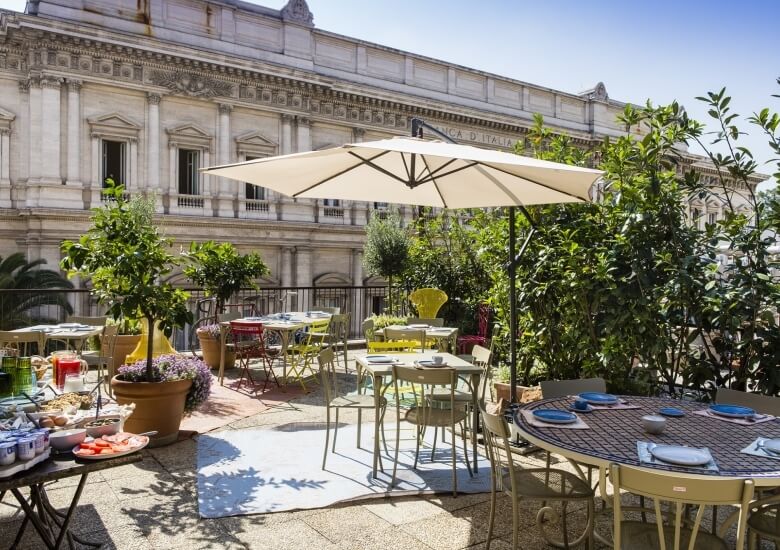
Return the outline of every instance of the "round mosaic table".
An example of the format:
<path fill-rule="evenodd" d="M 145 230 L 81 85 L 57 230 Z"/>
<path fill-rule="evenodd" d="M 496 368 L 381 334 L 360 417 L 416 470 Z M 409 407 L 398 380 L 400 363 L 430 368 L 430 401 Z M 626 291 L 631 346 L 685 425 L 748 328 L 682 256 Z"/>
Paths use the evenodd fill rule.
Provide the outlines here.
<path fill-rule="evenodd" d="M 546 450 L 564 457 L 572 462 L 600 468 L 599 484 L 602 497 L 606 495 L 605 473 L 611 463 L 677 472 L 686 477 L 720 477 L 753 479 L 757 487 L 780 487 L 780 460 L 741 453 L 740 450 L 747 447 L 759 437 L 780 439 L 780 419 L 749 425 L 741 425 L 711 417 L 698 415 L 692 412 L 708 408 L 707 404 L 667 399 L 625 396 L 625 401 L 640 408 L 628 409 L 597 410 L 579 415 L 590 428 L 580 429 L 533 426 L 518 412 L 515 422 L 522 436 L 530 442 Z M 693 474 L 690 470 L 668 465 L 640 463 L 637 448 L 637 441 L 709 448 L 719 471 L 698 471 Z M 641 425 L 641 417 L 648 414 L 657 414 L 660 408 L 670 406 L 685 410 L 685 417 L 667 419 L 666 431 L 659 435 L 645 433 Z M 519 411 L 546 408 L 567 410 L 575 398 L 568 397 L 543 400 L 524 405 Z"/>

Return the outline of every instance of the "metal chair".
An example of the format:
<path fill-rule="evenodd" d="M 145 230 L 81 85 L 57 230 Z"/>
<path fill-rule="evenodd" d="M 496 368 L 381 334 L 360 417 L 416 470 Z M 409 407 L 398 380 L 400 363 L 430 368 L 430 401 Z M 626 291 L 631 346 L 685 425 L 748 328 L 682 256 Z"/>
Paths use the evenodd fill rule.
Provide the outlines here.
<path fill-rule="evenodd" d="M 0 331 L 0 348 L 10 348 L 18 350 L 21 355 L 29 356 L 33 355 L 32 350 L 32 344 L 36 344 L 36 351 L 38 355 L 45 355 L 45 351 L 46 333 L 42 331 L 35 331 L 31 330 L 18 332 L 14 331 Z"/>
<path fill-rule="evenodd" d="M 335 421 L 332 446 L 332 452 L 335 452 L 336 441 L 339 423 L 339 410 L 343 408 L 357 409 L 358 414 L 357 437 L 357 447 L 360 448 L 361 437 L 362 415 L 362 410 L 375 410 L 374 396 L 354 393 L 340 396 L 334 362 L 335 355 L 333 349 L 329 347 L 319 352 L 318 359 L 321 381 L 324 390 L 326 409 L 326 437 L 323 456 L 322 469 L 325 470 L 329 443 L 331 408 L 335 408 Z M 386 409 L 387 401 L 384 397 L 380 397 L 380 404 L 381 410 L 379 422 L 382 424 Z M 384 430 L 382 426 L 381 434 L 384 442 Z"/>
<path fill-rule="evenodd" d="M 105 325 L 100 338 L 100 349 L 95 352 L 81 352 L 81 359 L 85 361 L 87 365 L 87 372 L 90 366 L 97 366 L 98 384 L 105 384 L 108 395 L 113 397 L 110 381 L 116 374 L 113 364 L 114 351 L 117 339 L 118 329 L 117 325 Z M 104 367 L 108 375 L 104 375 Z"/>
<path fill-rule="evenodd" d="M 339 357 L 343 358 L 343 365 L 346 372 L 348 369 L 348 344 L 349 324 L 350 318 L 349 314 L 339 314 L 337 313 L 332 315 L 328 329 L 328 336 L 327 341 L 330 347 L 334 349 L 335 361 L 339 363 Z"/>
<path fill-rule="evenodd" d="M 413 343 L 413 348 L 419 348 L 420 352 L 425 351 L 426 335 L 425 330 L 418 330 L 398 329 L 384 328 L 384 338 L 385 342 L 409 342 Z"/>
<path fill-rule="evenodd" d="M 306 391 L 305 383 L 307 379 L 317 377 L 314 367 L 318 354 L 323 348 L 330 336 L 328 330 L 331 319 L 324 319 L 312 322 L 308 327 L 308 330 L 303 333 L 303 337 L 301 341 L 288 346 L 287 351 L 287 355 L 290 360 L 286 383 L 289 383 L 290 378 L 297 379 L 304 391 Z"/>
<path fill-rule="evenodd" d="M 426 427 L 449 427 L 453 435 L 451 439 L 451 454 L 453 489 L 453 496 L 457 496 L 457 483 L 455 431 L 456 424 L 460 424 L 465 464 L 471 477 L 472 473 L 468 455 L 464 424 L 467 415 L 465 410 L 455 407 L 454 392 L 457 381 L 457 371 L 453 368 L 434 368 L 430 369 L 399 366 L 395 364 L 392 368 L 392 377 L 395 393 L 396 415 L 396 435 L 394 461 L 391 488 L 395 485 L 397 471 L 400 441 L 401 405 L 400 401 L 401 389 L 399 382 L 421 387 L 421 398 L 418 399 L 417 391 L 413 391 L 416 403 L 405 410 L 404 420 L 414 425 L 416 433 L 416 446 L 414 468 L 416 469 L 419 457 L 419 452 Z M 449 408 L 445 409 L 432 406 L 433 402 L 430 397 L 436 387 L 447 387 L 450 391 Z M 433 461 L 435 449 L 431 456 Z"/>
<path fill-rule="evenodd" d="M 108 316 L 77 316 L 67 316 L 67 323 L 78 323 L 83 325 L 94 326 L 105 326 L 108 320 Z"/>
<path fill-rule="evenodd" d="M 409 300 L 416 309 L 418 317 L 423 318 L 436 318 L 439 310 L 447 302 L 448 298 L 446 293 L 439 289 L 433 288 L 421 288 L 412 292 L 409 296 Z"/>
<path fill-rule="evenodd" d="M 411 317 L 407 317 L 407 325 L 419 324 L 423 324 L 427 325 L 431 327 L 444 327 L 444 318 L 431 318 Z"/>
<path fill-rule="evenodd" d="M 540 381 L 540 383 L 543 399 L 564 397 L 585 392 L 606 392 L 606 383 L 604 379 L 600 378 L 590 378 L 586 379 L 554 380 Z"/>
<path fill-rule="evenodd" d="M 488 340 L 488 332 L 491 310 L 487 304 L 480 304 L 478 308 L 477 317 L 477 334 L 466 334 L 458 336 L 457 343 L 458 354 L 468 354 L 474 345 L 487 346 Z"/>
<path fill-rule="evenodd" d="M 264 328 L 262 323 L 255 323 L 230 321 L 230 329 L 237 363 L 242 372 L 236 389 L 240 389 L 245 377 L 252 386 L 253 391 L 257 391 L 256 384 L 251 374 L 250 361 L 254 359 L 259 359 L 265 375 L 262 391 L 265 392 L 271 378 L 280 387 L 278 380 L 272 366 L 273 352 L 266 347 L 264 336 Z"/>
<path fill-rule="evenodd" d="M 715 403 L 726 404 L 731 404 L 745 406 L 753 409 L 760 414 L 768 414 L 780 417 L 780 398 L 772 396 L 751 393 L 725 388 L 717 388 Z"/>
<path fill-rule="evenodd" d="M 753 502 L 750 506 L 750 510 L 747 522 L 748 533 L 747 531 L 748 547 L 750 550 L 754 550 L 761 547 L 760 543 L 762 539 L 767 539 L 773 542 L 776 549 L 780 544 L 780 504 L 778 504 L 780 496 L 774 494 L 773 496 Z"/>
<path fill-rule="evenodd" d="M 537 525 L 545 538 L 555 546 L 567 548 L 592 539 L 594 524 L 594 491 L 587 483 L 572 473 L 563 470 L 542 468 L 527 469 L 514 464 L 509 442 L 510 436 L 506 420 L 501 416 L 491 414 L 486 411 L 484 405 L 480 405 L 486 451 L 491 465 L 491 496 L 486 549 L 490 549 L 493 534 L 496 506 L 496 494 L 500 491 L 510 496 L 512 501 L 513 531 L 512 548 L 518 549 L 519 527 L 519 500 L 543 501 L 542 507 L 536 517 Z M 567 516 L 567 505 L 572 502 L 586 504 L 587 521 L 585 530 L 580 537 L 573 541 L 568 541 Z M 551 507 L 546 506 L 546 501 L 561 501 L 562 512 L 559 518 L 563 533 L 563 542 L 552 541 L 546 536 L 543 526 L 546 515 L 558 516 Z"/>
<path fill-rule="evenodd" d="M 614 491 L 614 549 L 619 550 L 667 549 L 710 550 L 729 548 L 723 538 L 730 524 L 725 522 L 718 533 L 709 533 L 700 529 L 706 506 L 730 505 L 739 507 L 737 527 L 736 550 L 743 550 L 746 534 L 747 516 L 754 493 L 754 484 L 752 480 L 738 479 L 717 479 L 693 478 L 688 475 L 648 470 L 613 464 L 609 470 Z M 654 509 L 647 508 L 623 507 L 620 494 L 621 490 L 653 499 Z M 655 515 L 655 523 L 623 519 L 624 508 L 628 511 Z M 698 506 L 693 521 L 689 519 L 687 512 L 689 505 Z M 666 512 L 662 508 L 663 503 L 667 504 Z"/>

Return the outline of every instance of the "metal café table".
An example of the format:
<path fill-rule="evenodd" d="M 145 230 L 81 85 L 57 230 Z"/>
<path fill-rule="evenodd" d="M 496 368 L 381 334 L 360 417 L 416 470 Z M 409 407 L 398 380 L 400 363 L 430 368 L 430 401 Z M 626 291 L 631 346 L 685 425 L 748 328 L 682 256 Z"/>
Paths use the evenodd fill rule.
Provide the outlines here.
<path fill-rule="evenodd" d="M 470 384 L 473 389 L 472 396 L 472 453 L 476 458 L 477 452 L 477 441 L 476 434 L 479 423 L 479 411 L 477 391 L 483 369 L 449 353 L 432 351 L 423 353 L 411 353 L 389 352 L 383 354 L 399 359 L 396 365 L 405 366 L 414 366 L 417 360 L 431 360 L 434 355 L 443 356 L 445 365 L 456 368 L 458 376 L 471 376 Z M 384 385 L 384 378 L 392 379 L 392 363 L 373 363 L 366 360 L 366 353 L 356 356 L 358 391 L 361 391 L 361 382 L 364 370 L 372 378 L 375 409 L 373 462 L 372 475 L 376 479 L 380 452 L 379 437 L 381 407 L 380 402 L 381 397 L 389 386 Z M 474 466 L 476 472 L 477 462 L 475 459 Z"/>
<path fill-rule="evenodd" d="M 284 370 L 283 376 L 286 384 L 286 351 L 292 338 L 296 331 L 304 329 L 312 323 L 332 318 L 330 314 L 324 314 L 317 316 L 309 316 L 304 312 L 294 312 L 284 315 L 289 315 L 289 319 L 281 319 L 278 314 L 259 317 L 254 317 L 235 319 L 234 322 L 246 322 L 261 323 L 265 330 L 276 332 L 280 335 L 280 356 L 283 362 Z M 220 322 L 220 348 L 219 379 L 220 385 L 224 385 L 224 376 L 225 354 L 230 321 Z"/>
<path fill-rule="evenodd" d="M 438 327 L 428 326 L 424 329 L 420 328 L 416 328 L 406 325 L 392 325 L 385 328 L 406 332 L 415 332 L 421 330 L 425 331 L 426 340 L 433 340 L 437 342 L 438 348 L 442 351 L 455 352 L 457 344 L 458 328 L 454 327 Z M 384 337 L 384 330 L 382 334 Z"/>
<path fill-rule="evenodd" d="M 17 474 L 9 478 L 0 480 L 0 501 L 7 491 L 14 496 L 23 510 L 25 516 L 11 548 L 17 547 L 28 524 L 31 523 L 47 548 L 58 549 L 67 538 L 69 547 L 74 548 L 74 542 L 84 546 L 98 548 L 102 544 L 92 543 L 83 539 L 69 531 L 69 526 L 85 485 L 89 473 L 142 461 L 142 453 L 137 452 L 127 455 L 91 461 L 79 461 L 70 453 L 61 457 L 53 457 L 26 471 Z M 57 511 L 49 501 L 46 492 L 45 483 L 73 476 L 81 476 L 72 500 L 65 512 Z M 21 488 L 29 488 L 29 499 L 22 494 Z"/>
<path fill-rule="evenodd" d="M 69 328 L 58 325 L 37 325 L 18 329 L 11 331 L 20 333 L 36 331 L 44 332 L 45 338 L 45 342 L 52 340 L 59 340 L 67 343 L 74 342 L 73 349 L 79 353 L 83 347 L 85 342 L 90 338 L 102 334 L 104 326 L 91 326 L 81 329 Z"/>
<path fill-rule="evenodd" d="M 687 479 L 740 478 L 753 480 L 757 488 L 780 487 L 780 461 L 739 452 L 760 437 L 780 438 L 780 419 L 749 425 L 742 425 L 692 413 L 709 407 L 706 403 L 645 397 L 623 396 L 630 405 L 639 405 L 639 409 L 598 410 L 580 415 L 590 429 L 572 429 L 549 427 L 537 427 L 529 424 L 519 412 L 514 420 L 522 438 L 546 450 L 564 457 L 574 464 L 581 476 L 586 479 L 578 465 L 582 464 L 599 468 L 599 487 L 601 496 L 606 502 L 606 473 L 611 463 L 676 473 Z M 692 474 L 690 469 L 664 464 L 647 464 L 639 461 L 636 441 L 709 448 L 719 471 L 698 471 Z M 686 411 L 682 418 L 668 418 L 664 432 L 658 436 L 645 433 L 641 425 L 641 416 L 657 413 L 660 408 L 670 406 Z M 548 408 L 567 410 L 574 400 L 573 396 L 543 400 L 527 404 L 519 410 L 530 410 Z"/>

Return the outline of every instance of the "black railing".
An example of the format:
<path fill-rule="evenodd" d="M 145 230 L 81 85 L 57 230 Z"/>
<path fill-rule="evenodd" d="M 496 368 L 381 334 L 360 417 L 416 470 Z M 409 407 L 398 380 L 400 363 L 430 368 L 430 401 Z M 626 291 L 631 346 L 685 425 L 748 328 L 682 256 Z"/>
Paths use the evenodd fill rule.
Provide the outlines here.
<path fill-rule="evenodd" d="M 333 286 L 327 287 L 261 287 L 257 289 L 243 289 L 230 299 L 230 309 L 239 309 L 243 313 L 260 315 L 278 312 L 305 311 L 336 307 L 350 315 L 350 338 L 362 337 L 361 329 L 362 321 L 373 314 L 386 313 L 389 307 L 388 286 Z M 105 307 L 100 305 L 89 289 L 24 289 L 0 289 L 0 330 L 10 330 L 35 324 L 64 322 L 68 315 L 67 309 L 54 303 L 53 299 L 58 295 L 66 298 L 73 315 L 98 316 L 105 314 Z M 186 288 L 190 295 L 188 306 L 196 321 L 207 313 L 198 310 L 198 303 L 207 297 L 205 291 L 199 288 Z M 187 350 L 190 346 L 191 326 L 176 330 L 171 340 L 178 350 Z M 408 302 L 406 290 L 393 288 L 394 313 L 405 315 L 408 311 Z"/>

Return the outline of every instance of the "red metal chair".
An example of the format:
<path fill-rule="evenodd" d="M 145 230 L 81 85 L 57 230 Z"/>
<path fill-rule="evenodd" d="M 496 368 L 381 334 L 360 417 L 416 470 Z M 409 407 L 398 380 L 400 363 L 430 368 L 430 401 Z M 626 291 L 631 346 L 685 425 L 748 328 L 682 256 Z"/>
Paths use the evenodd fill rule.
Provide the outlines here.
<path fill-rule="evenodd" d="M 474 345 L 479 345 L 487 348 L 489 339 L 488 336 L 488 330 L 491 313 L 489 306 L 485 304 L 480 304 L 478 311 L 478 334 L 474 335 L 462 335 L 458 337 L 457 342 L 458 354 L 469 354 Z"/>
<path fill-rule="evenodd" d="M 277 386 L 281 386 L 272 368 L 272 362 L 279 353 L 267 347 L 265 341 L 265 331 L 262 323 L 250 322 L 230 321 L 230 329 L 235 350 L 236 361 L 241 371 L 241 378 L 236 389 L 240 389 L 245 377 L 256 393 L 257 385 L 252 377 L 250 366 L 250 360 L 259 359 L 265 375 L 262 391 L 266 391 L 269 380 L 273 379 Z"/>

